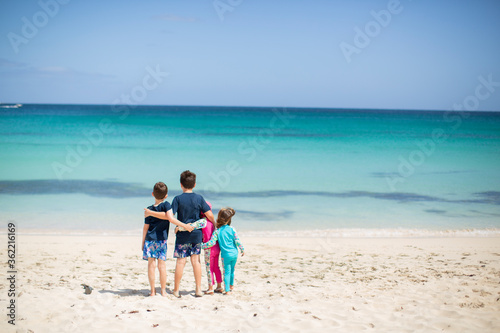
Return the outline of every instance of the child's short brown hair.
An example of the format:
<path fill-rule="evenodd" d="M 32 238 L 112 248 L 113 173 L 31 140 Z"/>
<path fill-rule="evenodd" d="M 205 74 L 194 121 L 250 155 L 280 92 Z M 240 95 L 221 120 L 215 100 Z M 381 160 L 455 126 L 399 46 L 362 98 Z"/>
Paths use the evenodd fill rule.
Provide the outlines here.
<path fill-rule="evenodd" d="M 182 186 L 186 189 L 192 189 L 195 187 L 196 181 L 196 174 L 188 170 L 185 171 L 180 174 L 180 182 Z"/>
<path fill-rule="evenodd" d="M 154 186 L 153 190 L 153 194 L 156 199 L 161 200 L 165 198 L 168 193 L 168 188 L 166 184 L 162 182 L 157 182 Z"/>
<path fill-rule="evenodd" d="M 221 209 L 218 214 L 217 221 L 217 228 L 219 228 L 225 225 L 231 225 L 231 219 L 235 214 L 235 212 L 233 208 L 227 207 Z"/>

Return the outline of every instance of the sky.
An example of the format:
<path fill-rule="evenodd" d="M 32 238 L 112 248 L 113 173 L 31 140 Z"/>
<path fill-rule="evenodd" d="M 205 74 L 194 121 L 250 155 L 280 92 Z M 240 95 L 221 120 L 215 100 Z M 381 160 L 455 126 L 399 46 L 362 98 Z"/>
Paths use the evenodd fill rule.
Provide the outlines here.
<path fill-rule="evenodd" d="M 290 0 L 100 0 L 41 0 L 37 1 L 0 0 L 0 103 L 117 104 L 253 106 L 392 109 L 500 111 L 500 0 L 390 0 L 386 1 Z"/>

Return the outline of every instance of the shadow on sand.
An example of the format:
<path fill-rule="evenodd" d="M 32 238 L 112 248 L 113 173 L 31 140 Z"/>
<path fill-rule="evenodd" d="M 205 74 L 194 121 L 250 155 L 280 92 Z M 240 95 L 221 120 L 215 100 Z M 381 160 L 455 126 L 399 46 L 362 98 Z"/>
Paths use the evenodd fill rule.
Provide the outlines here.
<path fill-rule="evenodd" d="M 148 289 L 134 290 L 136 289 L 121 289 L 117 290 L 101 290 L 97 292 L 104 294 L 109 293 L 123 297 L 134 296 L 142 296 L 146 297 L 150 295 L 149 294 L 150 290 Z M 181 297 L 190 296 L 195 297 L 195 290 L 191 290 L 193 291 L 180 291 L 180 293 L 179 293 Z M 171 290 L 167 288 L 166 290 L 168 295 L 172 295 L 172 290 Z M 160 289 L 156 287 L 156 291 L 157 295 L 160 295 Z"/>

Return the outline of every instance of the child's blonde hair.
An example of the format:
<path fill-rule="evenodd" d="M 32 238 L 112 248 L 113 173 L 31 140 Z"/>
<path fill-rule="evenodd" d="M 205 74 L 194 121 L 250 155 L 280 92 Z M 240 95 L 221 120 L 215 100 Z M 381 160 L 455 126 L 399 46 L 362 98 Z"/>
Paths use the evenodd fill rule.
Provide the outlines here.
<path fill-rule="evenodd" d="M 229 207 L 225 207 L 220 210 L 217 217 L 217 228 L 219 228 L 225 225 L 231 225 L 231 218 L 235 215 L 235 211 L 234 209 Z"/>

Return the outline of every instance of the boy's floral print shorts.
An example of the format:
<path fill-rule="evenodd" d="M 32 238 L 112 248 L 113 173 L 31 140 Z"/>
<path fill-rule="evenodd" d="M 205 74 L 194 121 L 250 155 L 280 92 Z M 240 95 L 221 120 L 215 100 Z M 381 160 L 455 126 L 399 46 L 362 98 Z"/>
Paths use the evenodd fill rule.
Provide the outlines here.
<path fill-rule="evenodd" d="M 148 258 L 154 258 L 166 261 L 167 255 L 167 241 L 165 240 L 163 241 L 145 241 L 144 247 L 143 250 L 143 258 L 144 260 L 148 260 Z"/>
<path fill-rule="evenodd" d="M 189 257 L 193 255 L 199 255 L 201 252 L 201 243 L 195 244 L 189 243 L 191 244 L 179 244 L 175 246 L 173 258 L 184 258 Z"/>

